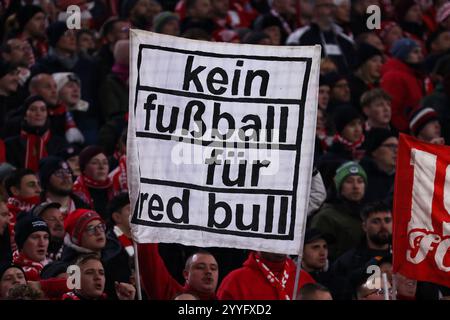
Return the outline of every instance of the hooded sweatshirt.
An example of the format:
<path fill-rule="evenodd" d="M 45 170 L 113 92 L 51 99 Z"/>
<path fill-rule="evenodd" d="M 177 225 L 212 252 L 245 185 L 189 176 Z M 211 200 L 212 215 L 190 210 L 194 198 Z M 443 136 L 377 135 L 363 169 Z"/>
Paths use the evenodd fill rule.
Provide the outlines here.
<path fill-rule="evenodd" d="M 235 270 L 225 277 L 218 290 L 217 295 L 220 300 L 287 300 L 288 296 L 291 300 L 294 287 L 295 278 L 296 272 L 296 264 L 289 258 L 281 262 L 272 262 L 259 257 L 255 252 L 251 252 L 241 268 Z M 309 283 L 315 283 L 315 280 L 305 271 L 301 270 L 298 289 Z M 258 262 L 257 259 L 265 265 L 271 271 L 266 273 Z M 273 274 L 277 280 L 270 280 Z"/>

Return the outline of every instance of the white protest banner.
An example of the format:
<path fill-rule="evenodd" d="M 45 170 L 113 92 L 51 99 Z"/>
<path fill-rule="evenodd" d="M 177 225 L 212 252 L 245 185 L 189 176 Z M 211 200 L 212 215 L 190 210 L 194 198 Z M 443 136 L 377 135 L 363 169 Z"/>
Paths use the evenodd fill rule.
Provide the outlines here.
<path fill-rule="evenodd" d="M 128 180 L 133 211 L 131 220 L 134 239 L 140 243 L 164 242 L 207 247 L 232 247 L 290 254 L 298 254 L 304 225 L 311 181 L 317 106 L 320 52 L 320 47 L 286 47 L 241 45 L 190 40 L 131 29 L 130 73 L 130 105 L 127 150 Z"/>

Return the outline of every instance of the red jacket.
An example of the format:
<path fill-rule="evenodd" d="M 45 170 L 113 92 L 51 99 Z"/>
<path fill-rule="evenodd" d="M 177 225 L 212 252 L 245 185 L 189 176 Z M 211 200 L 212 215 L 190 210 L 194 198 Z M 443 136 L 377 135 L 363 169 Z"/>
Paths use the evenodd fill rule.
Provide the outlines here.
<path fill-rule="evenodd" d="M 391 106 L 392 114 L 392 124 L 400 131 L 405 132 L 409 132 L 409 116 L 411 112 L 419 107 L 419 103 L 424 94 L 423 91 L 424 89 L 422 77 L 410 67 L 408 65 L 397 59 L 391 57 L 382 67 L 381 88 L 387 92 L 392 98 Z"/>
<path fill-rule="evenodd" d="M 144 290 L 150 299 L 159 300 L 171 300 L 179 293 L 188 292 L 192 292 L 203 300 L 212 300 L 216 299 L 215 294 L 207 295 L 197 292 L 188 286 L 187 285 L 183 286 L 176 281 L 171 275 L 167 269 L 158 251 L 158 244 L 138 244 L 138 254 L 140 275 Z"/>
<path fill-rule="evenodd" d="M 280 297 L 278 291 L 268 280 L 259 267 L 255 259 L 256 254 L 252 252 L 244 263 L 243 267 L 233 271 L 224 278 L 218 290 L 217 295 L 220 300 L 275 300 L 284 299 L 284 297 Z M 292 299 L 296 272 L 296 264 L 289 258 L 287 259 L 288 267 L 288 272 L 289 276 L 286 283 L 285 291 Z M 279 263 L 270 263 L 261 259 L 273 272 L 277 279 L 281 280 L 281 274 L 285 266 L 285 262 Z M 299 285 L 299 289 L 308 283 L 315 283 L 315 281 L 307 272 L 302 270 L 300 273 Z"/>

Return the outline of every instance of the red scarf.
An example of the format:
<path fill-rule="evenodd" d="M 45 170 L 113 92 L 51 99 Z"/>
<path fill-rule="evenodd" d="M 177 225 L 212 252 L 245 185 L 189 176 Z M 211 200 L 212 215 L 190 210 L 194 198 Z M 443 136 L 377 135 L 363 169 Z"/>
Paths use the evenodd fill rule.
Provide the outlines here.
<path fill-rule="evenodd" d="M 27 211 L 31 210 L 34 206 L 40 203 L 41 201 L 39 196 L 27 197 L 22 197 L 18 196 L 16 197 L 9 197 L 7 201 L 7 206 L 12 215 L 12 219 L 11 219 L 10 223 L 14 224 L 16 221 L 16 217 L 19 212 L 23 211 Z"/>
<path fill-rule="evenodd" d="M 361 138 L 354 142 L 351 142 L 346 139 L 337 133 L 336 133 L 334 137 L 333 138 L 333 143 L 338 143 L 342 144 L 345 148 L 347 150 L 351 152 L 352 154 L 352 158 L 355 160 L 360 160 L 364 155 L 364 150 L 358 149 L 363 143 L 365 139 L 365 137 L 362 133 Z"/>
<path fill-rule="evenodd" d="M 281 273 L 282 277 L 281 279 L 278 279 L 276 275 L 272 271 L 266 264 L 262 262 L 260 257 L 253 253 L 256 264 L 267 280 L 277 291 L 279 299 L 282 300 L 290 300 L 290 296 L 286 292 L 286 285 L 289 278 L 289 274 L 288 270 L 289 266 L 287 260 L 284 263 L 283 269 Z"/>
<path fill-rule="evenodd" d="M 108 189 L 108 196 L 110 200 L 113 195 L 111 186 L 112 186 L 111 178 L 110 180 L 109 176 L 105 181 L 98 181 L 91 178 L 85 175 L 80 175 L 77 179 L 74 184 L 73 189 L 74 194 L 81 198 L 81 199 L 93 209 L 94 205 L 93 200 L 88 188 L 99 189 Z"/>
<path fill-rule="evenodd" d="M 45 133 L 41 136 L 35 135 L 22 130 L 20 134 L 22 138 L 26 140 L 25 168 L 28 168 L 38 173 L 39 167 L 39 160 L 48 156 L 46 148 L 47 144 L 50 139 L 51 135 L 49 130 L 45 131 Z"/>
<path fill-rule="evenodd" d="M 119 166 L 110 173 L 109 176 L 111 178 L 112 182 L 114 196 L 118 195 L 120 193 L 124 192 L 128 192 L 127 178 L 126 161 L 126 155 L 122 155 L 120 158 L 119 162 Z"/>
<path fill-rule="evenodd" d="M 132 257 L 134 256 L 134 249 L 132 240 L 126 236 L 118 226 L 114 226 L 113 231 L 116 236 L 123 247 L 129 256 Z"/>
<path fill-rule="evenodd" d="M 45 264 L 45 260 L 44 263 L 42 263 L 33 261 L 26 257 L 23 253 L 19 253 L 18 251 L 14 251 L 13 256 L 13 263 L 19 266 L 24 270 L 27 282 L 28 281 L 39 281 L 40 279 L 40 274 Z"/>

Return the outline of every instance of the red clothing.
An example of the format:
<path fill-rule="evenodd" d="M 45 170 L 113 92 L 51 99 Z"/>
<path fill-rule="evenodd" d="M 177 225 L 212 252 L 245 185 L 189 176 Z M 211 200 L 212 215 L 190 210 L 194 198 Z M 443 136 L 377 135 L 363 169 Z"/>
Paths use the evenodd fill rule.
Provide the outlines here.
<path fill-rule="evenodd" d="M 284 299 L 284 297 L 280 297 L 278 290 L 269 282 L 267 278 L 260 269 L 255 259 L 256 254 L 252 252 L 241 268 L 233 271 L 224 278 L 218 290 L 217 295 L 220 300 L 275 300 Z M 285 291 L 291 298 L 294 288 L 295 277 L 296 271 L 296 265 L 289 257 L 287 260 L 289 277 L 286 282 Z M 260 258 L 269 268 L 280 281 L 284 270 L 285 262 L 277 263 L 271 263 Z M 300 270 L 299 289 L 309 283 L 315 283 L 315 281 L 306 271 Z"/>
<path fill-rule="evenodd" d="M 392 114 L 392 125 L 402 132 L 409 132 L 409 116 L 411 112 L 419 107 L 419 104 L 424 95 L 423 80 L 419 74 L 409 66 L 397 59 L 391 57 L 382 67 L 381 88 L 387 92 L 392 98 L 391 106 Z"/>
<path fill-rule="evenodd" d="M 63 278 L 49 278 L 51 279 L 40 280 L 40 284 L 42 290 L 48 299 L 52 300 L 59 300 L 64 292 L 66 292 L 69 290 L 67 286 L 67 280 Z"/>
<path fill-rule="evenodd" d="M 165 265 L 158 251 L 158 244 L 138 244 L 138 254 L 140 275 L 144 290 L 150 299 L 157 300 L 171 300 L 179 293 L 190 292 L 196 295 L 203 300 L 212 300 L 216 299 L 216 294 L 206 294 L 198 292 L 191 288 L 187 285 L 183 286 L 176 281 L 170 274 Z"/>
<path fill-rule="evenodd" d="M 44 266 L 46 261 L 42 262 L 44 263 L 33 261 L 31 260 L 22 253 L 15 251 L 13 254 L 13 263 L 16 265 L 20 266 L 23 270 L 25 274 L 25 277 L 27 281 L 39 281 L 40 279 L 40 274 Z"/>
<path fill-rule="evenodd" d="M 109 173 L 109 177 L 112 181 L 113 195 L 116 196 L 121 193 L 128 192 L 127 178 L 126 163 L 126 155 L 122 155 L 119 160 L 119 166 Z"/>

